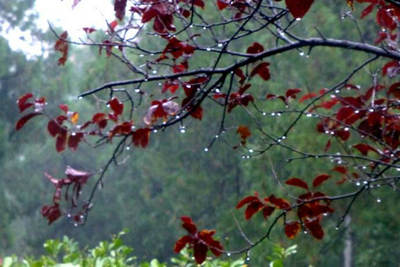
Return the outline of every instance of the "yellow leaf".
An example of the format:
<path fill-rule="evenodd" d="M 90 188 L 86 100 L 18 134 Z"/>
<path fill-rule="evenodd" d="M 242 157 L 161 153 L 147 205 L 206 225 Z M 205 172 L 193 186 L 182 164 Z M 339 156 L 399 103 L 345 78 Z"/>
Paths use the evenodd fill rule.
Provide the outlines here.
<path fill-rule="evenodd" d="M 79 117 L 79 113 L 78 112 L 74 112 L 72 116 L 71 117 L 71 121 L 74 125 L 75 124 L 78 122 Z"/>

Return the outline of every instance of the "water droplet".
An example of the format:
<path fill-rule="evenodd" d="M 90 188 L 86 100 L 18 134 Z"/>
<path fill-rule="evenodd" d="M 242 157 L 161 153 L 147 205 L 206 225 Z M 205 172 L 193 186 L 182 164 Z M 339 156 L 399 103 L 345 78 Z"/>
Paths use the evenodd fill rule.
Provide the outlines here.
<path fill-rule="evenodd" d="M 362 184 L 360 182 L 356 182 L 356 186 L 360 186 Z"/>
<path fill-rule="evenodd" d="M 378 202 L 376 203 L 381 203 L 381 199 L 379 198 L 378 197 L 376 201 Z"/>
<path fill-rule="evenodd" d="M 219 135 L 215 135 L 215 138 L 218 139 L 219 137 Z"/>
<path fill-rule="evenodd" d="M 78 223 L 74 223 L 74 227 L 78 227 Z"/>
<path fill-rule="evenodd" d="M 126 149 L 127 150 L 129 151 L 130 150 L 130 146 L 127 146 Z"/>
<path fill-rule="evenodd" d="M 71 135 L 74 136 L 77 134 L 74 132 L 72 132 Z"/>
<path fill-rule="evenodd" d="M 140 57 L 144 57 L 144 55 L 142 54 L 140 54 Z"/>
<path fill-rule="evenodd" d="M 250 261 L 250 257 L 248 257 L 247 256 L 246 261 Z"/>
<path fill-rule="evenodd" d="M 305 54 L 302 50 L 299 54 L 300 56 L 304 56 Z"/>
<path fill-rule="evenodd" d="M 265 116 L 268 114 L 266 112 L 262 112 L 262 115 Z"/>
<path fill-rule="evenodd" d="M 182 126 L 179 127 L 180 134 L 181 133 L 186 133 L 186 127 L 182 125 Z"/>
<path fill-rule="evenodd" d="M 305 234 L 308 234 L 308 232 L 306 231 L 302 232 Z"/>
<path fill-rule="evenodd" d="M 203 29 L 204 30 L 206 30 L 208 28 L 204 26 Z"/>
<path fill-rule="evenodd" d="M 328 216 L 328 213 L 323 213 L 323 216 Z"/>
<path fill-rule="evenodd" d="M 204 148 L 204 152 L 208 152 L 210 150 L 207 148 L 208 147 Z"/>
<path fill-rule="evenodd" d="M 110 106 L 110 104 L 107 104 L 106 107 L 109 108 Z"/>
<path fill-rule="evenodd" d="M 281 139 L 284 140 L 288 137 L 285 136 L 282 136 Z"/>
<path fill-rule="evenodd" d="M 361 111 L 357 110 L 354 110 L 356 111 L 353 113 L 357 114 Z"/>
<path fill-rule="evenodd" d="M 155 129 L 154 128 L 153 133 L 157 133 L 158 131 L 159 130 Z"/>
<path fill-rule="evenodd" d="M 211 48 L 207 47 L 206 50 L 207 51 L 211 51 Z"/>
<path fill-rule="evenodd" d="M 350 128 L 346 127 L 345 126 L 344 131 L 349 131 L 349 129 Z"/>
<path fill-rule="evenodd" d="M 157 70 L 153 70 L 152 73 L 155 74 L 157 73 Z"/>
<path fill-rule="evenodd" d="M 336 89 L 338 90 L 335 90 L 335 92 L 336 94 L 340 93 L 340 90 Z"/>
<path fill-rule="evenodd" d="M 369 183 L 367 181 L 363 181 L 364 186 L 365 185 Z"/>
<path fill-rule="evenodd" d="M 71 218 L 72 216 L 69 212 L 67 215 L 67 218 Z"/>
<path fill-rule="evenodd" d="M 372 108 L 371 108 L 367 111 L 372 112 L 375 110 Z"/>
<path fill-rule="evenodd" d="M 338 225 L 336 228 L 335 226 L 335 230 L 338 231 L 339 229 Z"/>
<path fill-rule="evenodd" d="M 222 43 L 218 43 L 218 47 L 222 47 L 224 45 Z"/>
<path fill-rule="evenodd" d="M 227 255 L 229 258 L 231 255 L 231 253 L 228 252 Z"/>
<path fill-rule="evenodd" d="M 249 153 L 253 153 L 255 151 L 253 149 L 249 149 Z"/>
<path fill-rule="evenodd" d="M 220 93 L 221 92 L 219 88 L 216 88 L 215 91 L 216 93 Z"/>
<path fill-rule="evenodd" d="M 307 113 L 306 116 L 306 117 L 310 117 L 308 118 L 312 117 L 312 114 L 311 113 Z"/>
<path fill-rule="evenodd" d="M 301 18 L 296 18 L 296 21 L 301 21 Z"/>
<path fill-rule="evenodd" d="M 277 115 L 273 112 L 271 114 L 271 116 L 275 117 L 273 116 Z"/>
<path fill-rule="evenodd" d="M 136 92 L 134 93 L 138 93 L 142 90 L 138 89 L 133 90 Z"/>
<path fill-rule="evenodd" d="M 82 100 L 83 98 L 84 97 L 80 96 L 79 95 L 78 100 Z"/>

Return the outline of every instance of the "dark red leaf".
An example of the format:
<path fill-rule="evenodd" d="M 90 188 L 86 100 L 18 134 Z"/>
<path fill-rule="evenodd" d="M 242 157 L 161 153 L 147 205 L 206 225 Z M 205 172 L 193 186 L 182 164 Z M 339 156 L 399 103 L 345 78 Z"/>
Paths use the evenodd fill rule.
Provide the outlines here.
<path fill-rule="evenodd" d="M 65 150 L 67 142 L 67 131 L 64 132 L 59 134 L 58 134 L 56 138 L 56 148 L 57 152 L 61 152 Z"/>
<path fill-rule="evenodd" d="M 77 149 L 80 142 L 81 142 L 84 135 L 83 133 L 73 133 L 75 134 L 71 134 L 68 139 L 68 145 L 70 149 L 75 150 Z"/>
<path fill-rule="evenodd" d="M 302 18 L 308 11 L 313 3 L 313 0 L 285 0 L 287 8 L 288 8 L 290 13 L 292 14 L 294 18 Z"/>
<path fill-rule="evenodd" d="M 54 204 L 53 206 L 48 206 L 46 205 L 42 207 L 41 212 L 42 216 L 46 217 L 48 220 L 48 224 L 50 224 L 52 223 L 59 218 L 62 214 L 60 210 L 60 208 L 58 204 Z"/>
<path fill-rule="evenodd" d="M 176 241 L 174 248 L 174 252 L 177 253 L 179 253 L 186 245 L 187 244 L 192 242 L 192 238 L 189 236 L 187 235 L 180 238 L 180 239 Z"/>
<path fill-rule="evenodd" d="M 260 53 L 264 51 L 264 47 L 260 44 L 258 42 L 254 42 L 252 45 L 247 48 L 247 53 L 252 54 L 256 54 Z"/>
<path fill-rule="evenodd" d="M 286 92 L 286 97 L 289 98 L 296 98 L 296 95 L 301 92 L 301 89 L 297 88 L 293 89 L 288 89 Z"/>
<path fill-rule="evenodd" d="M 285 199 L 281 198 L 277 198 L 273 195 L 270 195 L 268 198 L 269 202 L 276 206 L 277 208 L 285 210 L 289 210 L 291 207 L 290 205 Z"/>
<path fill-rule="evenodd" d="M 317 239 L 321 240 L 323 238 L 324 234 L 324 232 L 320 224 L 318 219 L 313 219 L 315 220 L 307 221 L 306 220 L 305 225 L 310 231 L 312 236 Z"/>
<path fill-rule="evenodd" d="M 144 129 L 139 129 L 133 132 L 132 133 L 132 141 L 134 145 L 138 147 L 140 146 L 143 148 L 144 148 L 148 145 L 149 141 L 150 133 L 150 129 L 148 128 L 142 128 Z"/>
<path fill-rule="evenodd" d="M 26 94 L 22 96 L 17 100 L 17 104 L 19 108 L 19 111 L 22 112 L 26 109 L 34 105 L 33 103 L 27 103 L 27 100 L 33 97 L 33 94 L 31 93 L 26 93 Z"/>
<path fill-rule="evenodd" d="M 265 220 L 266 219 L 272 214 L 275 209 L 275 207 L 272 207 L 268 205 L 265 205 L 265 206 L 262 211 L 263 212 L 263 216 Z"/>
<path fill-rule="evenodd" d="M 207 255 L 208 248 L 205 244 L 201 243 L 195 243 L 193 248 L 194 252 L 194 256 L 196 263 L 200 264 L 204 262 L 206 258 L 206 253 Z"/>
<path fill-rule="evenodd" d="M 367 144 L 363 144 L 362 143 L 352 146 L 357 149 L 359 152 L 365 156 L 367 156 L 368 152 L 370 151 L 377 152 L 377 150 L 369 145 Z"/>
<path fill-rule="evenodd" d="M 245 205 L 250 203 L 254 201 L 259 201 L 258 196 L 248 196 L 244 198 L 241 201 L 240 200 L 236 206 L 236 209 L 239 209 Z"/>
<path fill-rule="evenodd" d="M 190 110 L 190 115 L 194 118 L 200 120 L 202 119 L 203 114 L 203 110 L 201 106 L 197 106 L 196 108 Z"/>
<path fill-rule="evenodd" d="M 245 216 L 246 220 L 252 219 L 251 218 L 252 216 L 259 211 L 264 207 L 263 203 L 258 200 L 259 201 L 254 201 L 248 204 L 248 205 L 245 211 Z"/>
<path fill-rule="evenodd" d="M 96 29 L 88 27 L 84 27 L 83 30 L 85 33 L 89 34 L 95 31 L 96 31 Z"/>
<path fill-rule="evenodd" d="M 182 227 L 187 230 L 190 234 L 194 235 L 197 231 L 197 228 L 193 221 L 190 217 L 186 216 L 182 216 L 181 218 L 182 222 Z"/>
<path fill-rule="evenodd" d="M 346 174 L 347 172 L 347 167 L 340 165 L 336 166 L 331 170 L 338 172 L 342 174 Z"/>
<path fill-rule="evenodd" d="M 297 235 L 300 230 L 301 227 L 299 222 L 295 221 L 295 222 L 286 223 L 285 226 L 285 233 L 288 238 L 292 239 Z"/>
<path fill-rule="evenodd" d="M 127 0 L 114 0 L 114 4 L 115 16 L 120 20 L 122 20 L 123 19 L 125 15 L 125 11 L 127 2 Z"/>
<path fill-rule="evenodd" d="M 219 10 L 223 10 L 224 9 L 228 6 L 230 5 L 226 3 L 225 0 L 217 0 L 217 5 Z"/>
<path fill-rule="evenodd" d="M 289 185 L 300 187 L 304 189 L 309 190 L 307 183 L 301 179 L 297 178 L 292 178 L 288 179 L 285 183 Z"/>
<path fill-rule="evenodd" d="M 118 115 L 122 114 L 124 106 L 116 97 L 113 97 L 108 103 L 113 111 L 115 116 L 120 116 Z"/>
<path fill-rule="evenodd" d="M 250 75 L 252 77 L 257 74 L 264 80 L 269 80 L 270 76 L 269 67 L 268 69 L 269 63 L 267 62 L 262 62 L 253 69 Z"/>
<path fill-rule="evenodd" d="M 241 125 L 237 128 L 237 131 L 236 132 L 240 135 L 241 139 L 241 143 L 244 145 L 246 142 L 247 138 L 251 136 L 251 133 L 247 126 Z"/>
<path fill-rule="evenodd" d="M 58 65 L 64 65 L 67 59 L 68 53 L 68 48 L 69 50 L 67 39 L 68 35 L 67 31 L 66 31 L 62 33 L 59 38 L 56 42 L 54 48 L 57 52 L 58 51 L 62 53 L 62 55 L 58 60 Z"/>
<path fill-rule="evenodd" d="M 317 95 L 318 94 L 312 92 L 307 94 L 306 94 L 302 96 L 299 100 L 300 104 L 301 103 L 309 99 L 316 97 Z"/>
<path fill-rule="evenodd" d="M 316 176 L 313 181 L 313 187 L 316 187 L 320 185 L 332 176 L 328 175 L 329 174 L 322 174 L 317 176 Z"/>
<path fill-rule="evenodd" d="M 40 112 L 32 112 L 34 113 L 30 113 L 24 116 L 17 121 L 15 129 L 18 131 L 19 130 L 30 120 L 34 117 L 40 115 L 44 114 Z"/>

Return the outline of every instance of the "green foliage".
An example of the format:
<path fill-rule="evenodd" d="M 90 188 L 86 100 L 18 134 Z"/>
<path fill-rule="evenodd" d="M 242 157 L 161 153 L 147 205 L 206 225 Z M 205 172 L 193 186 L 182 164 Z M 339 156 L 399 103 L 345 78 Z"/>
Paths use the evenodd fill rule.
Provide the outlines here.
<path fill-rule="evenodd" d="M 180 267 L 194 267 L 199 266 L 194 260 L 191 251 L 187 249 L 183 249 L 180 254 L 176 257 L 171 258 L 171 264 L 161 263 L 157 259 L 153 259 L 149 262 L 138 262 L 135 257 L 131 255 L 134 250 L 130 247 L 125 245 L 122 238 L 128 231 L 125 230 L 112 237 L 111 241 L 101 241 L 97 246 L 92 249 L 81 249 L 76 241 L 65 236 L 61 240 L 53 239 L 48 240 L 43 244 L 46 254 L 37 258 L 33 257 L 25 257 L 19 258 L 15 255 L 4 257 L 0 263 L 0 267 L 35 267 L 50 266 L 65 267 L 82 266 L 89 267 L 93 266 L 98 267 L 125 267 L 129 266 L 136 267 L 165 267 L 169 266 Z M 271 256 L 267 257 L 271 267 L 279 267 L 284 266 L 284 260 L 289 256 L 296 253 L 296 245 L 290 247 L 286 249 L 278 245 L 274 245 Z M 201 266 L 206 267 L 247 267 L 245 260 L 240 258 L 235 260 L 230 258 L 224 260 L 208 258 Z"/>

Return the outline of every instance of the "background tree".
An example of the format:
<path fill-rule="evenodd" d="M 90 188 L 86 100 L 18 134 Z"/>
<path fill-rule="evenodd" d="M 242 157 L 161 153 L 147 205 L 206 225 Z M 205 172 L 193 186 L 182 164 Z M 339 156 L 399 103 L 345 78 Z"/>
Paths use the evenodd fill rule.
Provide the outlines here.
<path fill-rule="evenodd" d="M 360 196 L 380 193 L 380 188 L 396 187 L 398 137 L 396 113 L 398 58 L 396 35 L 398 8 L 395 2 L 371 1 L 367 9 L 354 7 L 363 17 L 376 15 L 377 28 L 385 28 L 379 34 L 381 47 L 373 45 L 375 37 L 370 32 L 371 23 L 365 23 L 368 30 L 364 35 L 362 25 L 351 17 L 347 23 L 352 23 L 353 31 L 343 32 L 334 30 L 333 17 L 308 14 L 300 21 L 310 8 L 330 14 L 339 8 L 311 1 L 288 1 L 284 4 L 264 1 L 235 1 L 231 2 L 217 1 L 218 16 L 212 16 L 215 5 L 199 1 L 149 1 L 137 2 L 115 1 L 116 17 L 121 20 L 129 9 L 131 13 L 122 21 L 110 22 L 110 31 L 84 43 L 99 46 L 101 51 L 122 61 L 135 76 L 132 80 L 110 82 L 80 96 L 98 95 L 92 103 L 100 109 L 85 123 L 78 123 L 78 115 L 61 105 L 61 114 L 56 120 L 50 119 L 48 126 L 49 132 L 56 140 L 56 148 L 60 153 L 68 147 L 74 151 L 82 141 L 90 142 L 92 136 L 98 136 L 98 144 L 113 143 L 115 148 L 111 158 L 98 175 L 98 179 L 92 192 L 96 191 L 109 167 L 123 158 L 127 148 L 144 147 L 166 128 L 177 128 L 173 134 L 206 125 L 207 133 L 214 132 L 201 148 L 195 147 L 203 141 L 189 142 L 190 148 L 206 154 L 215 150 L 221 153 L 232 147 L 243 159 L 231 168 L 237 195 L 249 194 L 250 188 L 264 193 L 244 198 L 237 207 L 246 207 L 245 215 L 248 220 L 261 209 L 267 218 L 274 208 L 276 217 L 266 221 L 268 231 L 257 240 L 262 241 L 269 236 L 273 227 L 282 222 L 286 235 L 291 239 L 302 229 L 319 240 L 328 233 L 320 227 L 325 215 L 338 214 L 338 228 Z M 74 187 L 74 193 L 79 193 L 81 186 L 92 179 L 89 173 L 68 169 L 67 177 L 59 182 L 50 178 L 57 190 L 52 203 L 41 210 L 51 223 L 63 214 L 70 216 L 75 223 L 84 223 L 93 199 L 90 193 L 88 201 L 78 202 L 78 194 L 62 201 L 58 192 L 67 187 Z M 197 262 L 201 262 L 208 248 L 216 254 L 248 253 L 259 242 L 246 239 L 249 244 L 224 250 L 204 232 L 197 233 L 187 217 L 185 227 L 190 233 L 176 245 L 193 244 Z M 44 101 L 26 94 L 19 102 L 20 110 L 36 108 L 36 113 L 20 120 L 17 128 L 22 127 L 29 117 L 43 114 Z M 58 63 L 65 64 L 70 48 L 65 33 L 60 35 L 55 48 L 62 53 Z M 276 179 L 279 189 L 271 188 L 262 178 L 267 170 L 268 175 Z M 157 194 L 162 186 L 155 180 L 148 193 Z M 351 16 L 352 2 L 348 1 L 348 7 L 343 2 L 344 15 Z M 214 200 L 219 192 L 224 192 L 224 184 L 233 184 L 228 180 L 215 192 L 209 192 Z M 210 123 L 194 124 L 190 118 L 205 120 L 210 115 Z M 140 168 L 143 173 L 153 160 L 152 154 Z M 241 186 L 241 179 L 246 173 L 254 179 Z M 334 184 L 334 176 L 341 185 L 328 189 L 323 182 Z M 350 201 L 335 207 L 330 201 L 342 199 Z M 299 187 L 296 196 L 285 184 Z M 264 159 L 261 164 L 244 160 L 256 158 Z M 320 187 L 323 193 L 305 193 Z M 254 230 L 253 235 L 260 236 L 260 230 Z M 380 204 L 381 196 L 372 198 Z M 213 209 L 218 210 L 220 204 L 216 202 Z M 356 36 L 362 41 L 349 41 Z M 329 50 L 334 60 L 325 54 Z M 310 65 L 309 69 L 295 66 Z M 246 166 L 244 173 L 241 169 L 236 166 Z M 89 36 L 94 29 L 86 29 Z M 320 135 L 316 137 L 315 124 Z M 199 186 L 205 187 L 203 178 Z M 369 59 L 364 53 L 373 54 Z M 106 102 L 110 109 L 105 111 Z"/>

